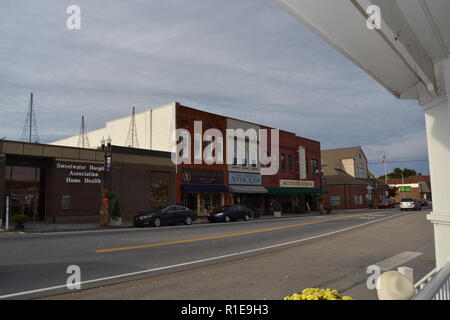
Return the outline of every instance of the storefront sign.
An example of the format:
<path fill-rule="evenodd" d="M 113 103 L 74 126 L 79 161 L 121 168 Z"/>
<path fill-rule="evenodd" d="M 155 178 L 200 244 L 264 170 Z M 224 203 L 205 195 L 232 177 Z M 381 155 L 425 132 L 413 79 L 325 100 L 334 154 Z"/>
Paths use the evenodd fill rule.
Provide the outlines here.
<path fill-rule="evenodd" d="M 307 178 L 306 165 L 306 155 L 305 148 L 303 147 L 299 147 L 298 151 L 299 157 L 299 178 L 301 179 L 305 179 Z"/>
<path fill-rule="evenodd" d="M 280 180 L 280 187 L 293 188 L 314 188 L 315 185 L 314 181 L 310 181 L 292 180 Z"/>
<path fill-rule="evenodd" d="M 203 184 L 212 185 L 224 185 L 224 172 L 222 171 L 207 170 L 195 169 L 183 169 L 181 176 L 183 184 L 200 184 L 205 185 Z"/>
<path fill-rule="evenodd" d="M 67 170 L 67 174 L 65 178 L 65 183 L 72 184 L 102 184 L 101 177 L 101 172 L 104 171 L 104 166 L 100 165 L 92 164 L 75 164 L 71 163 L 57 162 L 56 165 L 56 169 Z"/>
<path fill-rule="evenodd" d="M 262 179 L 260 174 L 245 173 L 233 172 L 228 172 L 228 176 L 229 184 L 232 185 L 261 185 L 262 183 Z"/>

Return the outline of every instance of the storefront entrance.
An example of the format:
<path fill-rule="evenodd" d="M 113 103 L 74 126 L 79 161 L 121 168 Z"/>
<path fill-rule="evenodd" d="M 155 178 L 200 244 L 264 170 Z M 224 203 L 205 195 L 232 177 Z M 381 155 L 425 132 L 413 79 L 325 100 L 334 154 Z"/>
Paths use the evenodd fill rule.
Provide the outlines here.
<path fill-rule="evenodd" d="M 10 215 L 22 214 L 27 216 L 29 221 L 40 221 L 45 220 L 46 188 L 46 169 L 38 164 L 31 161 L 31 163 L 16 162 L 12 160 L 7 163 L 5 175 L 5 197 L 9 197 Z"/>
<path fill-rule="evenodd" d="M 187 207 L 192 210 L 196 211 L 199 216 L 206 216 L 210 213 L 216 208 L 221 207 L 224 203 L 224 197 L 223 193 L 203 192 L 199 193 L 183 193 L 183 205 Z"/>

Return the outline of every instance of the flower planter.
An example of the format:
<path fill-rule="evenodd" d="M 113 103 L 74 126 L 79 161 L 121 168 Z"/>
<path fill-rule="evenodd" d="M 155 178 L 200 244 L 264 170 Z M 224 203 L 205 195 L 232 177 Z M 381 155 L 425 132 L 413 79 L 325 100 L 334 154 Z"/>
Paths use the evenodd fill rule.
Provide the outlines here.
<path fill-rule="evenodd" d="M 16 223 L 14 226 L 14 231 L 23 231 L 25 227 L 22 223 Z"/>
<path fill-rule="evenodd" d="M 122 218 L 120 217 L 118 218 L 114 218 L 116 219 L 111 218 L 110 221 L 110 226 L 118 227 L 122 225 Z"/>

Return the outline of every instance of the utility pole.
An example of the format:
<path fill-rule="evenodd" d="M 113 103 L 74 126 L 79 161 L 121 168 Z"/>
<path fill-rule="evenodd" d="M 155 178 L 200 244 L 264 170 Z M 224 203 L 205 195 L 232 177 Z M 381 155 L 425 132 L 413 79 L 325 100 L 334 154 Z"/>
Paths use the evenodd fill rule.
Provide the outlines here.
<path fill-rule="evenodd" d="M 21 139 L 22 141 L 26 141 L 30 143 L 35 142 L 33 143 L 37 143 L 39 142 L 39 138 L 37 129 L 35 112 L 34 107 L 33 93 L 31 93 L 29 107 Z"/>

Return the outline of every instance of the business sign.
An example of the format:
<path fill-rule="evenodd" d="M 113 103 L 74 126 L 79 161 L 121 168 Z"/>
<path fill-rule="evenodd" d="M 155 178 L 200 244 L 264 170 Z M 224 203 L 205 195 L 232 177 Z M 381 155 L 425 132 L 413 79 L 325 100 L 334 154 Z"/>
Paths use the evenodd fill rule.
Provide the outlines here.
<path fill-rule="evenodd" d="M 399 189 L 400 192 L 410 192 L 412 188 L 410 187 L 412 186 L 400 186 Z"/>
<path fill-rule="evenodd" d="M 70 184 L 101 184 L 101 172 L 104 171 L 104 166 L 95 164 L 79 164 L 60 162 L 56 162 L 56 169 L 62 170 L 66 170 L 67 174 L 65 178 L 65 183 Z"/>
<path fill-rule="evenodd" d="M 306 155 L 305 148 L 303 147 L 299 147 L 298 151 L 299 157 L 299 178 L 301 179 L 305 179 L 307 178 L 306 159 Z"/>
<path fill-rule="evenodd" d="M 315 183 L 314 181 L 296 180 L 280 180 L 280 187 L 299 188 L 313 188 L 315 187 Z"/>
<path fill-rule="evenodd" d="M 220 185 L 224 185 L 224 172 L 222 171 L 207 170 L 195 169 L 182 169 L 181 176 L 183 184 L 187 184 Z"/>
<path fill-rule="evenodd" d="M 230 185 L 262 185 L 262 178 L 260 174 L 246 173 L 232 172 L 228 172 L 228 180 Z"/>

